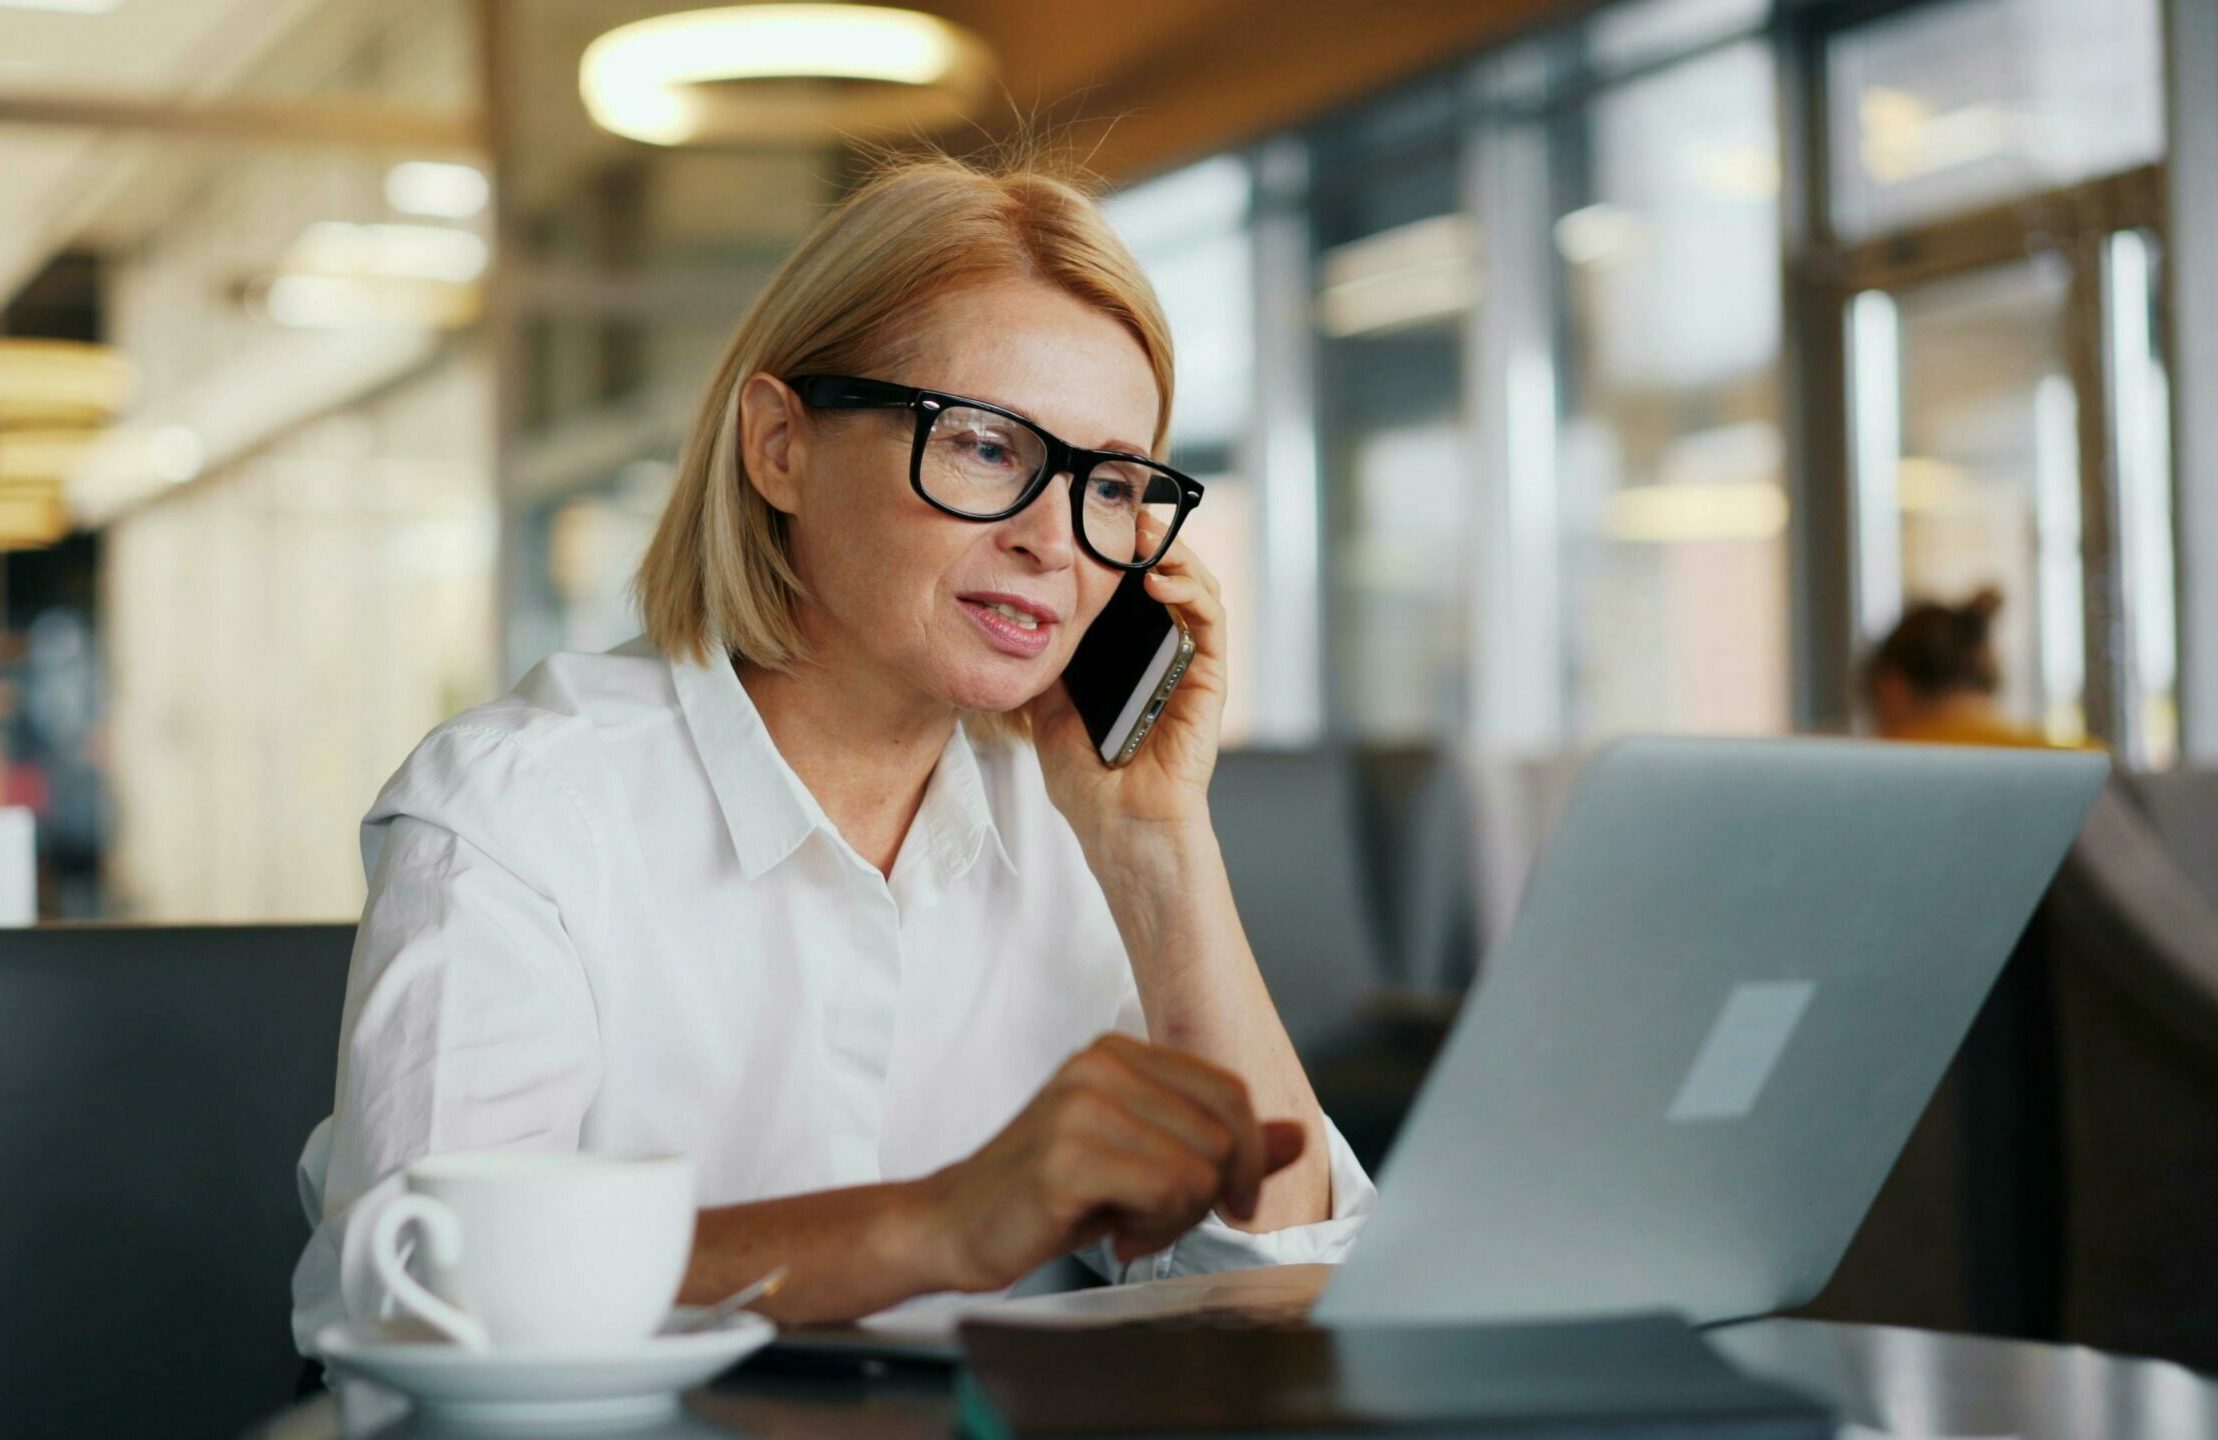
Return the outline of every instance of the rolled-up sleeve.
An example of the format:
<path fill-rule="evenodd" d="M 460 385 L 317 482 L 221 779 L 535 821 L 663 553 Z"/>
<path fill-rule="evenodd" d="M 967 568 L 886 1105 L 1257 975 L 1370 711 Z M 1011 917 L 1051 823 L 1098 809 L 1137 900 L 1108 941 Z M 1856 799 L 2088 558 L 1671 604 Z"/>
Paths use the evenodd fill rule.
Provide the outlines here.
<path fill-rule="evenodd" d="M 302 1166 L 304 1196 L 320 1200 L 317 1231 L 294 1277 L 295 1334 L 304 1350 L 324 1323 L 374 1310 L 381 1298 L 345 1239 L 394 1193 L 403 1167 L 426 1154 L 473 1149 L 574 1150 L 600 1081 L 601 1057 L 591 984 L 581 956 L 581 928 L 595 923 L 598 837 L 579 799 L 507 734 L 498 731 L 446 730 L 429 737 L 391 782 L 363 824 L 369 891 L 350 966 L 333 1117 L 312 1139 Z"/>
<path fill-rule="evenodd" d="M 1326 1143 L 1332 1202 L 1327 1219 L 1272 1231 L 1252 1232 L 1235 1227 L 1214 1212 L 1167 1249 L 1119 1264 L 1113 1253 L 1113 1242 L 1105 1239 L 1080 1254 L 1085 1264 L 1115 1284 L 1284 1264 L 1340 1262 L 1352 1247 L 1376 1199 L 1375 1185 L 1328 1115 L 1321 1117 Z M 1136 989 L 1127 990 L 1116 1027 L 1145 1039 L 1145 1029 Z"/>
<path fill-rule="evenodd" d="M 1330 1165 L 1332 1204 L 1329 1219 L 1267 1232 L 1249 1232 L 1230 1225 L 1213 1212 L 1168 1249 L 1119 1265 L 1104 1241 L 1085 1256 L 1090 1266 L 1114 1282 L 1120 1283 L 1284 1264 L 1341 1262 L 1352 1247 L 1375 1200 L 1375 1186 L 1328 1116 L 1323 1121 Z"/>

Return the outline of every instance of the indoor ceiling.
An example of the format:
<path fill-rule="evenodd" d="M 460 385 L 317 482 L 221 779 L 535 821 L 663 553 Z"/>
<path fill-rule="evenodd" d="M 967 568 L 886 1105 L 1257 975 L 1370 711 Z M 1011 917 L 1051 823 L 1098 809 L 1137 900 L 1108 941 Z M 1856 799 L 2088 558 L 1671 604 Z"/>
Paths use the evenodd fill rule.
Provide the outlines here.
<path fill-rule="evenodd" d="M 1395 0 L 1356 6 L 1341 0 L 1101 0 L 1084 4 L 1040 4 L 1033 0 L 931 0 L 921 6 L 986 34 L 1002 58 L 1004 81 L 1017 105 L 1058 117 L 1085 116 L 1101 143 L 1093 164 L 1111 180 L 1133 177 L 1283 128 L 1588 4 L 1587 0 Z"/>
<path fill-rule="evenodd" d="M 998 138 L 1022 114 L 1062 139 L 1110 183 L 1132 180 L 1287 127 L 1593 2 L 1589 0 L 1392 0 L 1366 8 L 1325 0 L 906 0 L 978 32 L 998 55 L 1002 98 L 978 118 L 982 133 Z M 577 63 L 588 42 L 619 25 L 688 7 L 680 0 L 510 0 L 502 7 L 509 136 L 506 177 L 509 194 L 527 214 L 579 192 L 616 160 L 651 149 L 595 129 L 577 94 Z M 724 197 L 732 235 L 754 223 L 738 212 L 760 206 L 760 229 L 791 239 L 791 222 L 779 200 L 793 169 L 822 170 L 819 156 L 760 151 L 696 151 L 703 193 Z"/>
<path fill-rule="evenodd" d="M 1047 4 L 1034 0 L 915 0 L 984 36 L 998 55 L 1006 103 L 981 120 L 988 133 L 1004 133 L 1017 113 L 1056 127 L 1110 181 L 1133 178 L 1285 127 L 1574 8 L 1581 0 L 1405 0 L 1359 8 L 1337 0 L 1110 0 Z M 0 216 L 0 299 L 14 293 L 49 257 L 68 246 L 109 251 L 130 246 L 155 224 L 209 161 L 203 148 L 193 164 L 168 163 L 184 142 L 143 122 L 90 129 L 8 123 L 8 101 L 30 97 L 137 105 L 199 104 L 226 97 L 281 41 L 313 33 L 349 0 L 122 0 L 109 12 L 87 14 L 11 8 L 0 0 Z M 576 57 L 595 34 L 631 19 L 685 7 L 669 0 L 495 0 L 510 56 L 505 70 L 523 120 L 513 131 L 511 193 L 527 201 L 578 182 L 599 160 L 632 144 L 592 131 L 575 96 Z"/>
<path fill-rule="evenodd" d="M 1012 112 L 1072 125 L 1073 136 L 1095 152 L 1095 167 L 1113 181 L 1135 177 L 1284 127 L 1589 3 L 1593 0 L 1391 0 L 1367 7 L 1337 0 L 904 0 L 983 35 L 998 57 L 1006 103 L 981 119 L 988 130 L 1003 131 Z M 592 37 L 629 21 L 688 7 L 673 0 L 533 0 L 508 16 L 520 43 L 533 49 L 526 84 L 550 77 L 573 87 L 576 56 Z"/>
<path fill-rule="evenodd" d="M 312 4 L 274 4 L 267 0 L 124 0 L 110 11 L 92 13 L 12 8 L 0 3 L 0 102 L 17 95 L 147 103 L 191 101 L 219 93 L 273 41 L 315 8 Z M 129 187 L 124 178 L 141 174 L 144 151 L 157 142 L 138 132 L 0 124 L 0 244 L 0 299 L 13 294 L 60 247 L 82 243 L 96 248 L 129 240 L 159 207 L 160 185 Z"/>

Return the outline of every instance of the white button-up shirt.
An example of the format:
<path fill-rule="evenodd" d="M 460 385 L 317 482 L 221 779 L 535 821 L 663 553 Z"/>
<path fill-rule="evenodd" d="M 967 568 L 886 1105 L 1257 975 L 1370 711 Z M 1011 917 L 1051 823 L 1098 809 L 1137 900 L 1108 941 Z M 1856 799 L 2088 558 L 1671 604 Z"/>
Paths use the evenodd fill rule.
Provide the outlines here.
<path fill-rule="evenodd" d="M 354 1263 L 340 1285 L 345 1230 L 399 1189 L 401 1168 L 427 1153 L 476 1148 L 691 1153 L 704 1207 L 924 1175 L 973 1152 L 1013 1117 L 1068 1056 L 1108 1029 L 1145 1034 L 1135 982 L 1105 899 L 1026 744 L 974 745 L 961 725 L 944 749 L 889 875 L 848 846 L 780 753 L 729 663 L 670 661 L 639 640 L 606 654 L 555 654 L 505 696 L 435 728 L 387 783 L 362 824 L 368 897 L 349 969 L 334 1115 L 312 1136 L 301 1165 L 302 1196 L 316 1230 L 294 1275 L 294 1331 L 304 1350 L 321 1325 L 379 1303 Z M 1333 1218 L 1268 1234 L 1243 1233 L 1212 1216 L 1169 1250 L 1119 1268 L 1101 1245 L 1085 1259 L 1115 1280 L 1342 1257 L 1374 1195 L 1371 1183 L 1328 1120 Z"/>

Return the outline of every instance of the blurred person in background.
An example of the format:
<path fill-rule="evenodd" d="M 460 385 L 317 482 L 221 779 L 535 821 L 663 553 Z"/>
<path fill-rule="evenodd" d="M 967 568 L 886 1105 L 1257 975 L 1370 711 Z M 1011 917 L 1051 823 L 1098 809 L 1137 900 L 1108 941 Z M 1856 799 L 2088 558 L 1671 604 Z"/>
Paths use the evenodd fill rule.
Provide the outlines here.
<path fill-rule="evenodd" d="M 1865 691 L 1879 737 L 1898 741 L 2028 747 L 2049 745 L 2043 733 L 2009 719 L 1995 702 L 2002 678 L 1992 639 L 1993 621 L 2003 602 L 1999 590 L 1986 586 L 1956 606 L 1929 600 L 1913 604 L 1867 661 L 1864 673 Z"/>
<path fill-rule="evenodd" d="M 825 219 L 763 288 L 711 380 L 637 585 L 648 634 L 607 653 L 550 656 L 510 694 L 436 727 L 387 784 L 363 823 L 369 893 L 350 969 L 334 1115 L 312 1134 L 300 1171 L 316 1232 L 295 1273 L 295 1337 L 377 1304 L 356 1239 L 417 1157 L 461 1148 L 692 1154 L 701 1205 L 684 1300 L 713 1300 L 783 1263 L 791 1279 L 765 1309 L 784 1323 L 846 1319 L 928 1292 L 997 1290 L 1074 1251 L 1112 1281 L 1342 1256 L 1374 1195 L 1368 1177 L 1319 1108 L 1246 942 L 1206 804 L 1225 692 L 1224 610 L 1215 578 L 1166 525 L 1149 530 L 1130 476 L 1162 449 L 1173 398 L 1169 331 L 1149 283 L 1084 191 L 1034 160 L 980 167 L 942 158 L 892 165 Z M 1130 568 L 1192 627 L 1198 652 L 1149 742 L 1124 769 L 1104 767 L 1058 679 L 1077 641 Z M 1107 540 L 1096 512 L 1131 515 Z"/>
<path fill-rule="evenodd" d="M 28 627 L 21 676 L 20 730 L 26 739 L 21 753 L 44 771 L 46 800 L 38 841 L 48 891 L 43 912 L 64 919 L 92 919 L 102 914 L 101 873 L 107 837 L 107 793 L 99 758 L 101 706 L 99 662 L 90 618 L 74 608 L 55 607 L 42 611 Z"/>
<path fill-rule="evenodd" d="M 0 724 L 5 728 L 6 772 L 0 803 L 25 806 L 34 812 L 41 916 L 60 919 L 90 919 L 102 915 L 101 874 L 106 838 L 107 794 L 99 759 L 101 705 L 98 662 L 90 619 L 75 608 L 56 606 L 41 610 L 22 632 L 9 636 L 14 654 L 0 683 Z"/>

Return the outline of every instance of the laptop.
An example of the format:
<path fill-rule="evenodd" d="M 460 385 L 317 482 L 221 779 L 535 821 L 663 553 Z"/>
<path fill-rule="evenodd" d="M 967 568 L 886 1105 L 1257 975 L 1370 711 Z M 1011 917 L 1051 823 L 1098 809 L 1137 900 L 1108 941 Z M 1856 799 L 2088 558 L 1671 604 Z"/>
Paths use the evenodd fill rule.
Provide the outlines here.
<path fill-rule="evenodd" d="M 1100 1324 L 1224 1313 L 1239 1319 L 1303 1314 L 1321 1324 L 1465 1323 L 1669 1310 L 1701 1323 L 1768 1314 L 1811 1299 L 1833 1272 L 2068 849 L 2109 768 L 2100 754 L 1827 741 L 1645 738 L 1617 741 L 1590 757 L 1531 876 L 1514 925 L 1492 950 L 1379 1175 L 1377 1207 L 1345 1263 L 1204 1276 L 1017 1300 L 961 1301 L 874 1316 L 847 1344 L 953 1354 L 955 1321 L 985 1316 L 1043 1324 Z"/>

